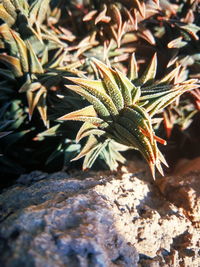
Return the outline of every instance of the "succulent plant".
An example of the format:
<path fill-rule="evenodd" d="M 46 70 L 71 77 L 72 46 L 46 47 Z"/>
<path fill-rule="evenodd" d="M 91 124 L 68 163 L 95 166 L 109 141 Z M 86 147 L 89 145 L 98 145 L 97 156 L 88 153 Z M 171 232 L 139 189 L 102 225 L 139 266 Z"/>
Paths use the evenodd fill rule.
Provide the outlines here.
<path fill-rule="evenodd" d="M 44 123 L 44 125 L 48 127 L 50 123 L 50 118 L 47 113 L 55 106 L 59 99 L 55 94 L 62 88 L 64 81 L 64 75 L 68 75 L 71 72 L 76 73 L 77 62 L 66 65 L 64 62 L 66 53 L 67 42 L 61 29 L 57 30 L 53 23 L 57 23 L 61 15 L 58 2 L 50 6 L 51 1 L 47 0 L 43 1 L 39 0 L 33 1 L 19 0 L 7 1 L 0 1 L 0 79 L 0 86 L 1 90 L 0 101 L 1 111 L 0 122 L 3 133 L 10 132 L 12 133 L 1 140 L 2 155 L 0 162 L 2 173 L 15 174 L 19 175 L 30 167 L 32 161 L 32 169 L 37 168 L 40 164 L 48 159 L 58 145 L 59 139 L 54 143 L 49 146 L 49 154 L 45 152 L 46 150 L 44 143 L 49 144 L 49 140 L 41 141 L 39 145 L 35 137 L 39 132 L 45 131 L 36 111 L 35 116 L 32 120 L 33 111 L 37 109 Z M 38 153 L 38 145 L 43 147 L 42 153 Z M 66 142 L 65 146 L 66 150 L 70 143 Z M 24 142 L 23 148 L 20 149 L 20 144 Z M 52 119 L 52 124 L 55 124 Z"/>
<path fill-rule="evenodd" d="M 92 32 L 97 34 L 99 39 L 102 39 L 104 43 L 104 46 L 109 46 L 111 39 L 115 40 L 115 41 L 120 48 L 122 36 L 127 32 L 135 30 L 138 28 L 138 22 L 147 18 L 151 15 L 157 13 L 158 1 L 152 1 L 150 5 L 144 1 L 140 1 L 136 0 L 132 1 L 127 0 L 125 1 L 114 1 L 90 1 L 90 4 L 88 6 L 89 11 L 83 18 L 83 22 L 91 22 L 91 25 L 88 25 Z"/>
<path fill-rule="evenodd" d="M 19 173 L 37 168 L 47 170 L 69 169 L 79 163 L 69 161 L 74 157 L 78 158 L 84 155 L 83 169 L 90 168 L 95 162 L 104 164 L 111 169 L 116 169 L 119 163 L 126 161 L 119 152 L 132 148 L 138 149 L 150 165 L 152 172 L 157 168 L 162 172 L 161 162 L 166 163 L 158 147 L 159 142 L 165 144 L 164 140 L 156 136 L 157 134 L 170 141 L 172 129 L 177 125 L 183 134 L 198 119 L 199 103 L 199 89 L 196 82 L 199 77 L 199 32 L 198 0 L 173 1 L 167 0 L 124 1 L 120 0 L 75 0 L 71 1 L 59 0 L 0 0 L 0 132 L 11 133 L 0 140 L 1 147 L 0 167 L 4 173 Z M 156 55 L 145 72 L 146 66 L 155 52 L 158 56 L 158 65 L 156 73 Z M 85 120 L 77 135 L 78 145 L 74 140 L 81 123 L 77 123 L 74 119 Z M 94 115 L 87 117 L 80 116 L 89 112 Z M 88 135 L 89 139 L 84 148 L 85 139 L 81 139 Z M 137 64 L 132 54 L 137 54 Z M 190 92 L 179 98 L 184 91 Z M 67 121 L 55 120 L 60 117 Z M 106 66 L 98 60 L 105 62 Z"/>
<path fill-rule="evenodd" d="M 169 84 L 177 74 L 178 70 L 177 68 L 160 80 L 155 82 L 154 79 L 156 75 L 157 59 L 155 54 L 152 60 L 148 67 L 139 79 L 138 76 L 136 62 L 133 55 L 131 70 L 129 76 L 130 80 L 121 72 L 116 69 L 112 69 L 96 59 L 92 59 L 102 76 L 101 80 L 92 80 L 80 78 L 67 78 L 78 85 L 68 85 L 67 87 L 77 93 L 86 98 L 92 105 L 86 107 L 77 111 L 72 112 L 59 118 L 59 120 L 70 120 L 85 121 L 77 134 L 76 140 L 79 141 L 84 137 L 89 136 L 88 140 L 84 148 L 75 159 L 85 156 L 84 168 L 87 167 L 88 158 L 93 158 L 99 154 L 107 139 L 114 140 L 119 143 L 132 148 L 139 150 L 150 166 L 153 177 L 155 177 L 155 167 L 163 174 L 161 163 L 167 164 L 162 154 L 158 148 L 157 143 L 166 144 L 164 140 L 155 135 L 152 125 L 153 121 L 152 117 L 163 110 L 169 104 L 186 91 L 196 88 L 198 85 L 194 84 L 198 81 L 193 79 L 181 83 L 173 84 Z"/>

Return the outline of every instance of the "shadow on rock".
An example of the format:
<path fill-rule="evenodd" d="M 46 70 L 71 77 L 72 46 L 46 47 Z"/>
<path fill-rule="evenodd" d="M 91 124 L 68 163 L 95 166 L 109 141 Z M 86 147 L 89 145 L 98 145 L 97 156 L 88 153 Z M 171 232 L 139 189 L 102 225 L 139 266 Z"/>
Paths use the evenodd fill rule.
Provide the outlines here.
<path fill-rule="evenodd" d="M 33 267 L 31 266 L 44 267 L 66 266 L 73 267 L 100 267 L 123 266 L 132 267 L 136 266 L 139 259 L 138 255 L 134 247 L 128 244 L 115 228 L 115 225 L 112 213 L 105 201 L 93 188 L 97 185 L 103 184 L 101 179 L 88 177 L 83 180 L 77 178 L 73 179 L 69 177 L 64 173 L 59 173 L 52 175 L 47 175 L 39 172 L 35 172 L 28 175 L 20 177 L 17 184 L 2 193 L 0 199 L 1 210 L 0 233 L 0 266 L 11 267 Z"/>

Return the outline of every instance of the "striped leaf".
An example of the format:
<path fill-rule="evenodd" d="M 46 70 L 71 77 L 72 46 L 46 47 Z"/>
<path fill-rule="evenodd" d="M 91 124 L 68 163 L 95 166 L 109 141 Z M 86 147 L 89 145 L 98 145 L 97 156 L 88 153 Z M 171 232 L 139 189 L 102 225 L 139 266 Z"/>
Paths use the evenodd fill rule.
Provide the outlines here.
<path fill-rule="evenodd" d="M 117 83 L 116 82 L 116 75 L 115 71 L 108 67 L 97 59 L 93 59 L 93 61 L 102 74 L 103 76 L 103 80 L 105 84 L 107 93 L 112 99 L 118 111 L 119 110 L 124 107 L 124 100 L 121 92 Z"/>
<path fill-rule="evenodd" d="M 103 155 L 103 151 L 110 140 L 114 140 L 118 143 L 136 149 L 141 153 L 148 163 L 154 178 L 155 178 L 155 168 L 163 175 L 162 164 L 167 164 L 162 154 L 157 147 L 157 142 L 165 146 L 167 141 L 155 135 L 152 125 L 154 123 L 152 116 L 168 105 L 183 93 L 198 87 L 197 80 L 193 79 L 181 83 L 173 84 L 179 72 L 179 67 L 168 74 L 162 79 L 158 81 L 154 81 L 156 75 L 157 61 L 156 53 L 141 78 L 137 79 L 137 65 L 133 54 L 131 70 L 129 76 L 134 81 L 132 82 L 122 73 L 118 70 L 114 70 L 97 60 L 93 60 L 99 71 L 102 75 L 102 80 L 95 81 L 79 78 L 70 78 L 68 79 L 79 86 L 72 85 L 66 86 L 70 89 L 86 98 L 92 105 L 83 109 L 70 113 L 60 118 L 61 119 L 81 120 L 85 122 L 80 129 L 77 135 L 77 141 L 81 140 L 84 136 L 89 136 L 88 141 L 82 151 L 75 159 L 85 156 L 84 164 L 83 168 L 87 168 L 91 166 L 99 154 Z"/>

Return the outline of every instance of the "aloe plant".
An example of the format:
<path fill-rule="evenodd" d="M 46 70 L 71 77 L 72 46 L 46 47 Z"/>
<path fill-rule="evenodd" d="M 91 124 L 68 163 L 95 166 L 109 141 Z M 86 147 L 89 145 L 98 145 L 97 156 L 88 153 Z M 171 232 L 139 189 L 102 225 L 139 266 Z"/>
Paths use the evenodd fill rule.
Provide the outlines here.
<path fill-rule="evenodd" d="M 85 154 L 83 168 L 90 168 L 98 158 L 97 163 L 105 163 L 110 169 L 116 169 L 119 161 L 123 163 L 126 159 L 121 156 L 120 151 L 132 148 L 138 149 L 150 165 L 153 173 L 156 166 L 162 172 L 161 163 L 165 160 L 159 151 L 157 143 L 167 143 L 156 135 L 158 131 L 168 142 L 175 126 L 181 129 L 183 136 L 190 135 L 190 129 L 198 118 L 199 102 L 199 90 L 194 79 L 199 79 L 199 35 L 198 0 L 171 1 L 167 0 L 154 1 L 123 0 L 75 0 L 71 1 L 59 0 L 0 0 L 0 7 L 0 122 L 3 132 L 12 132 L 0 140 L 3 150 L 1 151 L 0 168 L 9 173 L 13 164 L 18 163 L 11 171 L 18 173 L 37 168 L 45 170 L 47 165 L 56 170 L 64 164 L 66 169 L 80 164 L 75 162 L 68 162 L 82 150 L 78 158 Z M 78 145 L 74 142 L 75 136 L 81 124 L 74 122 L 55 121 L 67 113 L 74 119 L 86 120 L 77 136 Z M 156 56 L 151 65 L 144 75 L 140 75 L 155 51 L 159 59 L 158 70 L 156 74 Z M 112 68 L 103 65 L 97 61 L 91 61 L 92 56 L 108 63 Z M 89 119 L 81 116 L 84 112 L 93 114 Z M 192 92 L 179 99 L 179 95 L 188 90 Z M 131 56 L 133 52 L 137 54 L 138 65 Z M 83 149 L 85 139 L 81 139 L 88 134 L 89 140 Z M 80 110 L 80 118 L 75 114 L 73 110 Z M 68 91 L 64 85 L 70 83 Z M 162 79 L 165 72 L 170 74 Z M 128 72 L 129 59 L 132 59 Z M 86 107 L 89 101 L 92 107 Z M 127 78 L 123 73 L 128 73 Z"/>
<path fill-rule="evenodd" d="M 20 1 L 14 0 L 15 1 L 5 0 L 0 5 L 1 10 L 0 17 L 4 22 L 4 23 L 0 25 L 0 39 L 3 43 L 0 48 L 5 49 L 6 53 L 0 53 L 0 61 L 11 71 L 15 78 L 22 81 L 19 90 L 20 93 L 26 93 L 29 109 L 29 117 L 31 118 L 36 107 L 37 108 L 45 125 L 48 126 L 49 122 L 47 116 L 47 97 L 49 89 L 52 87 L 56 88 L 59 84 L 63 82 L 63 76 L 70 72 L 73 67 L 67 66 L 63 66 L 62 63 L 65 57 L 66 53 L 64 50 L 66 46 L 66 43 L 61 41 L 61 34 L 56 33 L 59 31 L 53 31 L 46 25 L 42 25 L 47 18 L 47 15 L 50 9 L 50 0 L 40 1 L 42 0 L 33 1 L 32 5 L 25 0 Z M 52 49 L 58 50 L 53 55 L 49 61 L 49 55 Z M 51 12 L 50 15 L 54 16 Z"/>
<path fill-rule="evenodd" d="M 59 137 L 49 145 L 49 140 L 41 141 L 39 145 L 35 136 L 49 126 L 51 119 L 51 126 L 55 124 L 48 113 L 52 113 L 50 109 L 54 107 L 59 100 L 55 93 L 63 86 L 64 80 L 63 76 L 67 75 L 71 72 L 76 73 L 77 61 L 70 62 L 67 66 L 63 63 L 67 52 L 64 50 L 67 46 L 66 39 L 63 32 L 63 28 L 58 29 L 50 23 L 51 21 L 58 22 L 62 14 L 59 6 L 62 1 L 57 1 L 51 6 L 53 1 L 47 0 L 36 0 L 32 1 L 22 0 L 1 0 L 0 5 L 0 86 L 1 91 L 0 98 L 0 124 L 5 125 L 4 133 L 12 131 L 12 133 L 1 140 L 1 147 L 3 156 L 0 159 L 0 166 L 2 173 L 15 174 L 19 175 L 20 173 L 29 170 L 32 163 L 32 169 L 38 168 L 41 163 L 44 167 L 44 164 L 53 152 L 60 141 Z M 65 142 L 65 152 L 68 148 L 70 142 Z M 37 148 L 38 145 L 43 147 L 40 152 Z M 20 142 L 23 143 L 23 148 L 20 148 Z M 41 124 L 40 117 L 45 125 Z M 38 117 L 37 110 L 41 116 Z M 67 103 L 64 99 L 63 103 Z"/>
<path fill-rule="evenodd" d="M 138 78 L 137 68 L 135 59 L 133 54 L 129 77 L 129 79 L 120 71 L 107 66 L 95 58 L 92 60 L 98 69 L 102 77 L 100 80 L 92 80 L 81 78 L 67 78 L 77 85 L 67 85 L 66 87 L 87 99 L 91 105 L 60 117 L 59 120 L 75 120 L 84 122 L 77 134 L 76 140 L 79 141 L 84 137 L 89 136 L 88 141 L 78 156 L 74 160 L 78 159 L 85 156 L 84 168 L 86 168 L 90 159 L 96 158 L 101 151 L 107 140 L 114 140 L 119 143 L 137 150 L 141 153 L 148 163 L 150 167 L 153 176 L 155 179 L 155 167 L 163 174 L 161 163 L 167 165 L 163 155 L 158 148 L 157 142 L 165 145 L 166 141 L 155 135 L 153 128 L 153 116 L 161 111 L 174 100 L 186 91 L 191 90 L 197 87 L 197 79 L 191 79 L 181 83 L 173 84 L 170 83 L 177 74 L 179 68 L 175 69 L 163 78 L 158 81 L 154 81 L 156 75 L 157 61 L 157 56 L 155 55 L 141 77 Z"/>

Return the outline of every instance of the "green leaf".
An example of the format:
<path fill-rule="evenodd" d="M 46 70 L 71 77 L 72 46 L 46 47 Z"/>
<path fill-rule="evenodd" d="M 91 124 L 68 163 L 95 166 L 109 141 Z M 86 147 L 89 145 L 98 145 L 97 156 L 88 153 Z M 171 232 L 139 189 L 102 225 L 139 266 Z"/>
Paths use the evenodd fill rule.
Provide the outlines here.
<path fill-rule="evenodd" d="M 79 159 L 83 157 L 88 153 L 90 152 L 98 146 L 99 144 L 98 140 L 92 135 L 90 135 L 85 145 L 82 150 L 72 161 L 78 160 Z"/>
<path fill-rule="evenodd" d="M 138 90 L 130 81 L 125 75 L 116 69 L 116 73 L 118 77 L 119 83 L 120 84 L 118 84 L 121 90 L 122 95 L 124 100 L 124 105 L 127 106 L 132 104 L 132 96 L 131 92 L 135 90 Z M 135 103 L 137 100 L 139 99 L 135 99 Z"/>
<path fill-rule="evenodd" d="M 124 100 L 121 92 L 116 82 L 116 72 L 98 60 L 93 58 L 93 61 L 102 74 L 104 79 L 104 81 L 106 88 L 107 92 L 111 98 L 117 109 L 118 110 L 122 109 L 124 106 Z"/>
<path fill-rule="evenodd" d="M 78 142 L 83 138 L 92 134 L 92 135 L 96 135 L 99 136 L 105 134 L 105 131 L 98 129 L 94 124 L 87 122 L 85 122 L 79 130 L 76 137 L 76 142 Z"/>
<path fill-rule="evenodd" d="M 30 10 L 29 14 L 33 21 L 35 21 L 39 22 L 40 25 L 44 20 L 47 14 L 47 12 L 49 5 L 50 0 L 35 0 L 32 4 L 30 8 Z"/>
<path fill-rule="evenodd" d="M 39 102 L 43 94 L 44 95 L 46 91 L 46 89 L 45 88 L 41 86 L 37 91 L 28 90 L 27 92 L 27 96 L 29 107 L 29 113 L 30 117 L 31 117 L 35 108 L 35 107 L 39 105 Z"/>
<path fill-rule="evenodd" d="M 67 85 L 66 87 L 80 95 L 84 97 L 93 105 L 95 110 L 99 116 L 101 118 L 106 120 L 107 118 L 109 121 L 110 117 L 110 113 L 105 105 L 97 98 L 78 86 L 71 85 Z"/>
<path fill-rule="evenodd" d="M 159 84 L 166 83 L 168 83 L 172 81 L 178 74 L 180 70 L 181 66 L 180 65 L 174 69 L 168 74 L 164 76 L 160 81 L 159 79 Z"/>
<path fill-rule="evenodd" d="M 47 130 L 42 132 L 38 134 L 35 140 L 44 140 L 45 137 L 52 136 L 56 136 L 57 132 L 60 127 L 60 124 L 58 124 L 48 129 Z"/>
<path fill-rule="evenodd" d="M 167 44 L 167 47 L 170 48 L 179 48 L 183 47 L 187 45 L 187 42 L 181 40 L 184 38 L 182 37 L 183 36 L 179 37 L 175 39 L 174 39 Z"/>
<path fill-rule="evenodd" d="M 5 44 L 5 46 L 8 46 L 10 51 L 10 55 L 12 56 L 16 56 L 18 52 L 18 50 L 16 42 L 13 37 L 13 35 L 12 35 L 9 27 L 7 23 L 3 23 L 5 24 L 0 25 L 0 36 L 2 37 L 3 41 Z"/>
<path fill-rule="evenodd" d="M 47 94 L 46 89 L 42 90 L 44 92 L 42 92 L 38 102 L 37 104 L 37 108 L 43 121 L 44 125 L 48 128 L 49 128 L 49 121 L 47 119 L 47 109 L 46 98 Z"/>
<path fill-rule="evenodd" d="M 138 78 L 137 63 L 135 58 L 135 54 L 134 52 L 131 56 L 131 57 L 129 65 L 128 73 L 128 77 L 131 81 L 136 79 Z"/>
<path fill-rule="evenodd" d="M 92 150 L 88 153 L 86 155 L 84 159 L 83 166 L 83 170 L 85 170 L 89 168 L 91 168 L 91 166 L 92 166 L 99 155 L 105 147 L 107 144 L 106 140 L 105 142 L 101 143 L 97 143 L 99 144 Z"/>
<path fill-rule="evenodd" d="M 156 113 L 164 108 L 174 101 L 174 100 L 185 92 L 199 87 L 199 85 L 194 83 L 198 81 L 196 80 L 189 80 L 184 83 L 179 83 L 181 84 L 174 85 L 173 89 L 166 91 L 165 94 L 161 93 L 156 97 L 150 101 L 148 103 L 145 107 L 146 111 L 148 112 L 150 116 L 152 116 Z"/>
<path fill-rule="evenodd" d="M 27 46 L 28 50 L 29 58 L 29 64 L 30 72 L 33 73 L 39 74 L 44 73 L 44 72 L 43 68 L 36 55 L 32 47 L 32 46 L 29 41 L 26 41 Z"/>
<path fill-rule="evenodd" d="M 25 44 L 21 38 L 19 37 L 17 33 L 16 33 L 12 30 L 10 30 L 12 35 L 15 40 L 19 51 L 20 61 L 21 67 L 24 73 L 27 73 L 29 70 L 28 61 L 27 48 Z"/>
<path fill-rule="evenodd" d="M 149 65 L 145 71 L 142 76 L 137 82 L 139 85 L 142 85 L 148 82 L 148 81 L 152 81 L 155 77 L 156 76 L 157 62 L 157 57 L 156 53 L 155 53 Z"/>
<path fill-rule="evenodd" d="M 134 106 L 128 107 L 124 109 L 123 110 L 121 114 L 126 117 L 132 121 L 133 127 L 137 125 L 138 126 L 146 131 L 149 135 L 151 142 L 153 139 L 153 129 L 151 125 L 151 120 L 149 115 L 144 108 L 140 107 L 136 105 L 132 105 Z"/>
<path fill-rule="evenodd" d="M 57 119 L 60 120 L 70 120 L 81 121 L 85 121 L 90 122 L 95 124 L 99 124 L 103 122 L 103 120 L 97 117 L 97 114 L 93 106 L 94 105 L 89 105 L 91 106 L 88 106 L 79 110 L 69 113 Z"/>
<path fill-rule="evenodd" d="M 98 81 L 92 81 L 85 79 L 77 78 L 73 78 L 69 77 L 71 78 L 67 78 L 77 84 L 83 88 L 90 94 L 98 99 L 104 104 L 111 115 L 114 115 L 118 114 L 118 111 L 115 105 L 114 105 L 112 97 L 111 97 L 107 94 L 106 93 L 103 86 L 103 83 Z M 68 87 L 69 89 L 69 86 Z"/>

